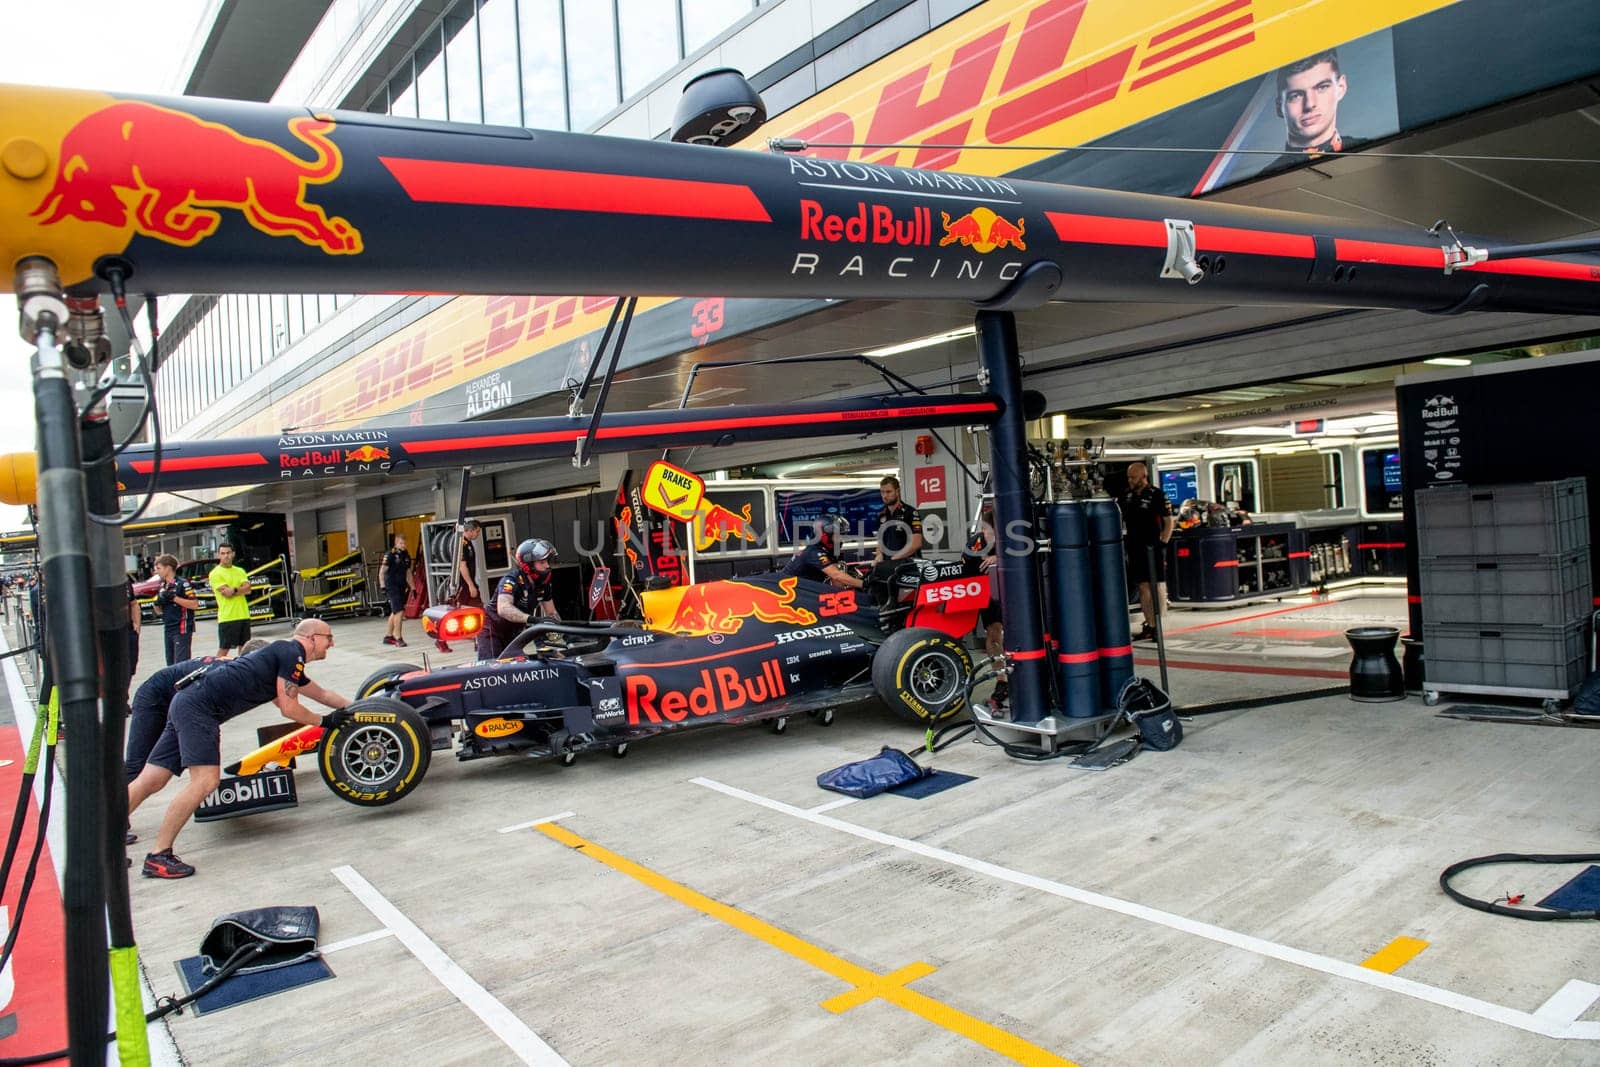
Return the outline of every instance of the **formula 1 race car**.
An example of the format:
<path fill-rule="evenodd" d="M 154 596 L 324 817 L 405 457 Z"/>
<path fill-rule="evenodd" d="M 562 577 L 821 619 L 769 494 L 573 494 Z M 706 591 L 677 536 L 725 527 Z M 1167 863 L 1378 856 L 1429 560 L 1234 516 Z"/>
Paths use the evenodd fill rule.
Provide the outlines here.
<path fill-rule="evenodd" d="M 337 795 L 356 805 L 392 804 L 421 785 L 433 751 L 454 748 L 460 761 L 505 755 L 555 759 L 565 767 L 585 752 L 605 750 L 621 758 L 631 742 L 669 731 L 704 725 L 767 722 L 779 734 L 802 712 L 829 726 L 839 705 L 876 695 L 903 717 L 921 724 L 935 724 L 962 709 L 974 663 L 962 641 L 990 600 L 990 580 L 959 561 L 913 560 L 874 568 L 863 591 L 837 589 L 811 580 L 770 574 L 703 583 L 645 593 L 645 624 L 540 622 L 526 628 L 496 660 L 430 671 L 402 664 L 383 668 L 361 683 L 347 724 L 326 731 L 306 726 L 254 752 L 228 771 L 245 776 L 315 749 L 322 778 Z M 482 625 L 480 608 L 434 608 L 428 631 L 444 639 L 472 634 Z"/>

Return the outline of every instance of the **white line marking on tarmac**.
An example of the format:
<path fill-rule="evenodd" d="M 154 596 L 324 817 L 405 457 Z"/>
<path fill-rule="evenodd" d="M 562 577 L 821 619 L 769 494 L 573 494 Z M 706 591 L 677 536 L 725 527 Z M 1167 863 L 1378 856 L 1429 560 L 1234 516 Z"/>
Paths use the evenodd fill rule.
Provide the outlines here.
<path fill-rule="evenodd" d="M 1600 1040 L 1600 1022 L 1580 1022 L 1573 1019 L 1521 1011 L 1393 975 L 1370 970 L 1358 964 L 1286 946 L 1235 931 L 1014 870 L 946 850 L 821 815 L 699 776 L 690 781 L 725 795 L 822 826 L 1048 894 L 1117 913 L 1278 960 L 1476 1016 L 1539 1035 L 1565 1039 Z"/>
<path fill-rule="evenodd" d="M 320 948 L 320 953 L 324 955 L 350 948 L 381 939 L 394 936 L 394 931 L 387 928 L 372 931 L 351 937 Z"/>
<path fill-rule="evenodd" d="M 558 821 L 572 816 L 576 813 L 572 811 L 566 811 L 511 826 L 500 828 L 497 832 L 503 834 L 511 833 L 531 828 L 543 824 Z"/>
<path fill-rule="evenodd" d="M 398 909 L 350 866 L 340 866 L 331 872 L 459 1000 L 484 1022 L 511 1050 L 521 1062 L 536 1067 L 568 1067 L 567 1062 L 498 1000 L 469 975 Z"/>
<path fill-rule="evenodd" d="M 1536 1010 L 1535 1015 L 1564 1023 L 1571 1023 L 1581 1017 L 1600 996 L 1600 986 L 1573 978 Z"/>
<path fill-rule="evenodd" d="M 843 798 L 821 804 L 807 810 L 812 814 L 822 813 L 842 807 L 851 804 L 855 803 L 861 798 L 849 797 Z"/>

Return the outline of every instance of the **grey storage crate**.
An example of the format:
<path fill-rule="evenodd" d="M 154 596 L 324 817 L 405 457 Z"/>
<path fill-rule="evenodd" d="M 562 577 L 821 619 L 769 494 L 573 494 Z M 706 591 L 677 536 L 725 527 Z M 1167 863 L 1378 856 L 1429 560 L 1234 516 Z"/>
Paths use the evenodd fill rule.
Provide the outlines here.
<path fill-rule="evenodd" d="M 1587 618 L 1592 610 L 1592 576 L 1589 551 L 1582 550 L 1558 556 L 1509 557 L 1487 560 L 1470 558 L 1424 557 L 1419 562 L 1423 614 L 1429 623 L 1460 625 L 1539 625 L 1560 626 Z"/>
<path fill-rule="evenodd" d="M 1493 628 L 1424 623 L 1425 692 L 1503 692 L 1514 695 L 1544 696 L 1567 699 L 1587 676 L 1586 621 L 1579 621 L 1563 626 L 1508 626 Z"/>
<path fill-rule="evenodd" d="M 1432 487 L 1415 493 L 1420 555 L 1434 558 L 1467 556 L 1494 557 L 1510 555 L 1561 554 L 1589 547 L 1586 484 L 1581 478 L 1513 485 Z"/>

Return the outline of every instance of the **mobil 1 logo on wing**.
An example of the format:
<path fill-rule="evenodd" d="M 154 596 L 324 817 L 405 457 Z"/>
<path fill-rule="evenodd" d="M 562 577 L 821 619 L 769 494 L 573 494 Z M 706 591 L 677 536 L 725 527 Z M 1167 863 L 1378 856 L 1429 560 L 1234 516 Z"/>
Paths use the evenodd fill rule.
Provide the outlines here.
<path fill-rule="evenodd" d="M 297 807 L 298 801 L 292 770 L 277 769 L 246 776 L 223 778 L 218 787 L 208 796 L 194 814 L 195 822 L 206 822 Z"/>

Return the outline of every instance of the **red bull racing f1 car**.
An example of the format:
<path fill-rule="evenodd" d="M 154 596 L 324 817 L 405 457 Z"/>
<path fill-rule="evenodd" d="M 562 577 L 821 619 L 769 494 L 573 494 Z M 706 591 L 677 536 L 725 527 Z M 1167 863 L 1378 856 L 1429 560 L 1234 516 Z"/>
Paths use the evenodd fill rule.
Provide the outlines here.
<path fill-rule="evenodd" d="M 839 706 L 875 695 L 906 719 L 932 725 L 960 710 L 974 667 L 963 641 L 990 600 L 990 579 L 962 561 L 913 560 L 876 567 L 861 591 L 771 573 L 645 593 L 645 624 L 537 622 L 524 630 L 496 660 L 430 671 L 407 665 L 387 666 L 362 682 L 348 724 L 331 729 L 303 727 L 259 749 L 227 770 L 245 776 L 315 751 L 321 777 L 336 794 L 355 805 L 378 806 L 398 801 L 421 785 L 433 751 L 453 748 L 460 761 L 506 755 L 553 759 L 566 766 L 586 752 L 608 751 L 620 758 L 634 740 L 702 725 L 768 721 L 777 733 L 802 712 L 828 726 Z M 446 639 L 472 636 L 481 625 L 480 609 L 431 609 L 428 631 Z"/>

